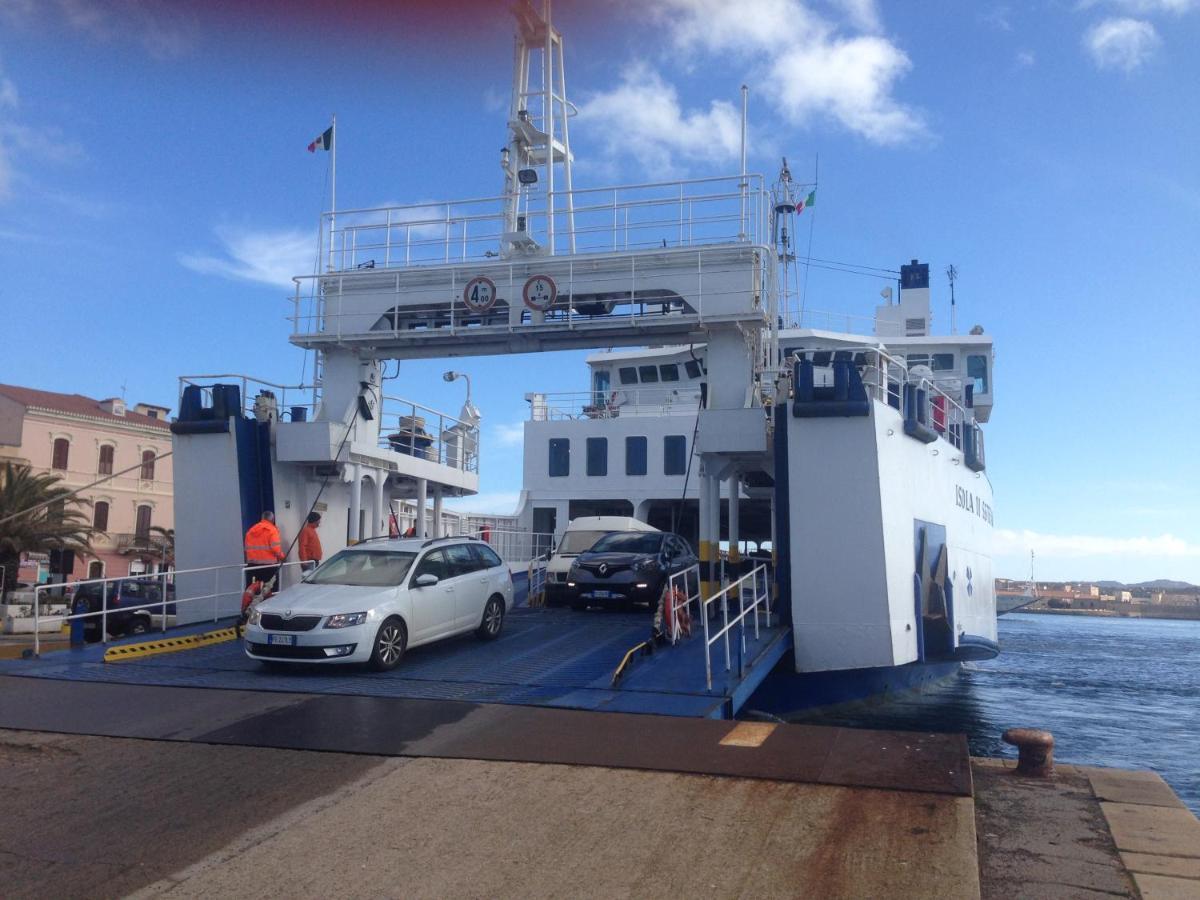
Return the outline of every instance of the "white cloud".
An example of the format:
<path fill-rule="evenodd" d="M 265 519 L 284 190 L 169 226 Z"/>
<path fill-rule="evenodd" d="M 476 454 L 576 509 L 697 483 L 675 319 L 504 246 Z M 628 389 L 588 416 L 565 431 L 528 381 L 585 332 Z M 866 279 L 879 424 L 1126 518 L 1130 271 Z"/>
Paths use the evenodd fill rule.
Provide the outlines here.
<path fill-rule="evenodd" d="M 1044 534 L 1028 530 L 997 529 L 995 533 L 994 549 L 997 555 L 1022 555 L 1026 557 L 1031 549 L 1040 557 L 1053 557 L 1071 559 L 1090 557 L 1160 558 L 1188 559 L 1200 557 L 1200 545 L 1169 534 L 1121 538 L 1089 535 L 1060 535 Z"/>
<path fill-rule="evenodd" d="M 1102 5 L 1107 5 L 1134 14 L 1145 15 L 1162 13 L 1180 15 L 1188 12 L 1200 5 L 1200 0 L 1084 0 L 1078 6 L 1082 9 L 1092 8 Z"/>
<path fill-rule="evenodd" d="M 1097 66 L 1102 69 L 1119 69 L 1130 72 L 1143 64 L 1162 42 L 1154 25 L 1146 21 L 1129 18 L 1109 18 L 1098 23 L 1086 31 L 1083 38 L 1083 44 Z"/>
<path fill-rule="evenodd" d="M 20 99 L 16 84 L 0 70 L 0 202 L 11 195 L 13 183 L 18 174 L 17 161 L 21 159 L 35 159 L 43 163 L 64 163 L 73 162 L 83 157 L 83 151 L 78 145 L 64 139 L 58 129 L 34 127 L 24 123 L 17 118 Z"/>
<path fill-rule="evenodd" d="M 637 62 L 622 70 L 621 83 L 611 91 L 594 96 L 580 106 L 580 119 L 601 139 L 609 156 L 632 154 L 643 167 L 659 177 L 667 177 L 680 171 L 679 162 L 718 162 L 732 160 L 740 151 L 740 114 L 732 103 L 714 100 L 707 111 L 683 109 L 676 90 L 645 64 Z"/>
<path fill-rule="evenodd" d="M 292 229 L 271 231 L 226 227 L 216 228 L 216 236 L 223 246 L 223 255 L 181 254 L 179 260 L 184 266 L 196 272 L 291 289 L 293 276 L 311 273 L 314 267 L 317 237 L 311 230 Z"/>
<path fill-rule="evenodd" d="M 524 431 L 524 421 L 508 423 L 502 423 L 493 427 L 491 438 L 498 447 L 518 447 L 523 445 Z"/>
<path fill-rule="evenodd" d="M 879 13 L 873 0 L 827 0 L 827 9 L 840 16 L 837 22 L 817 12 L 804 0 L 654 0 L 650 14 L 676 47 L 675 60 L 685 60 L 689 72 L 712 62 L 743 65 L 749 82 L 762 85 L 762 93 L 778 112 L 795 125 L 810 127 L 824 119 L 874 142 L 893 145 L 923 135 L 927 129 L 920 113 L 894 99 L 895 83 L 912 68 L 906 53 L 879 32 Z M 611 156 L 632 152 L 639 162 L 661 174 L 680 163 L 734 160 L 740 148 L 740 113 L 732 103 L 716 100 L 705 110 L 683 110 L 676 89 L 642 62 L 623 69 L 621 83 L 611 91 L 594 96 L 581 110 L 580 124 L 600 134 Z"/>
<path fill-rule="evenodd" d="M 1036 57 L 1033 51 L 1024 50 L 1018 52 L 1016 58 L 1017 65 L 1022 68 L 1026 68 L 1033 67 L 1036 63 Z"/>

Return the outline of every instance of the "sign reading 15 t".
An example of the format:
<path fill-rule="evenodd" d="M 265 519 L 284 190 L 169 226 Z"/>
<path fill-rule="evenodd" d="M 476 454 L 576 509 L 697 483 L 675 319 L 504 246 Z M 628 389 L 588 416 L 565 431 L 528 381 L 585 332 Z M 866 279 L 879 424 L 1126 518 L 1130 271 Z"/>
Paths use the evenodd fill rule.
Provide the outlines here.
<path fill-rule="evenodd" d="M 960 486 L 956 486 L 956 506 L 976 515 L 990 525 L 994 526 L 992 509 L 989 504 L 977 495 Z"/>

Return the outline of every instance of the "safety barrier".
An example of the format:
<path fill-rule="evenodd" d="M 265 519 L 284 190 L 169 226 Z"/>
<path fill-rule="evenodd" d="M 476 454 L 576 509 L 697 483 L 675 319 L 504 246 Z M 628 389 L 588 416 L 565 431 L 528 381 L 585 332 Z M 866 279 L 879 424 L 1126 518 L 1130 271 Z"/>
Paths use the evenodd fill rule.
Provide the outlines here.
<path fill-rule="evenodd" d="M 208 600 L 213 602 L 212 621 L 219 621 L 222 598 L 239 603 L 244 590 L 245 571 L 253 566 L 235 564 L 178 570 L 168 570 L 147 576 L 116 576 L 63 583 L 40 585 L 34 589 L 33 613 L 34 623 L 34 656 L 40 656 L 40 637 L 39 628 L 42 599 L 53 592 L 78 591 L 81 587 L 101 584 L 101 609 L 93 612 L 72 613 L 66 616 L 53 616 L 65 625 L 79 620 L 100 619 L 100 643 L 108 644 L 108 620 L 110 615 L 124 615 L 143 611 L 152 616 L 157 609 L 162 633 L 167 633 L 169 615 L 168 608 L 176 609 L 179 605 Z M 161 596 L 154 602 L 110 607 L 108 603 L 110 584 L 134 582 L 147 587 L 157 586 Z M 193 576 L 213 575 L 213 587 L 211 592 L 188 597 L 171 596 L 170 589 L 179 575 Z M 281 579 L 284 571 L 305 564 L 295 561 L 280 563 Z M 230 589 L 228 575 L 235 572 L 239 574 L 236 589 Z M 227 586 L 222 589 L 222 580 Z"/>
<path fill-rule="evenodd" d="M 123 661 L 148 656 L 190 649 L 236 640 L 240 636 L 237 628 L 226 628 L 198 634 L 132 644 L 126 644 L 110 647 L 105 652 L 103 661 L 107 663 Z"/>
<path fill-rule="evenodd" d="M 746 651 L 746 618 L 752 614 L 755 640 L 760 636 L 760 615 L 765 615 L 765 623 L 770 625 L 770 582 L 765 565 L 759 565 L 750 572 L 733 582 L 702 602 L 701 611 L 705 643 L 706 686 L 712 690 L 712 673 L 711 648 L 717 641 L 724 640 L 725 672 L 732 670 L 732 657 L 730 647 L 730 631 L 740 625 L 740 659 L 744 660 Z M 722 628 L 710 636 L 709 607 L 719 601 L 723 623 Z M 738 614 L 730 619 L 729 600 L 730 592 L 734 592 L 739 608 Z"/>
<path fill-rule="evenodd" d="M 667 638 L 673 645 L 686 634 L 690 637 L 690 629 L 685 629 L 683 622 L 691 618 L 694 603 L 696 615 L 701 615 L 703 607 L 701 600 L 699 563 L 684 570 L 670 575 L 667 584 L 667 599 L 671 606 L 671 614 Z"/>

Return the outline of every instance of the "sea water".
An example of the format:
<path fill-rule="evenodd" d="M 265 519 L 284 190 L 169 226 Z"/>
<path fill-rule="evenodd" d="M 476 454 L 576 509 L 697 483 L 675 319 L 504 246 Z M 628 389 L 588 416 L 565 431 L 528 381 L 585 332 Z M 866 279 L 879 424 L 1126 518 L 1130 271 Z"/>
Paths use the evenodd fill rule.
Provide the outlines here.
<path fill-rule="evenodd" d="M 1187 621 L 1046 614 L 1012 613 L 999 619 L 1000 656 L 991 661 L 965 664 L 959 676 L 921 693 L 832 713 L 805 715 L 795 721 L 884 729 L 965 732 L 973 755 L 1015 757 L 1015 748 L 1003 743 L 1000 735 L 1008 727 L 1041 727 L 1055 734 L 1055 759 L 1061 762 L 1158 771 L 1192 810 L 1200 814 L 1200 621 Z"/>

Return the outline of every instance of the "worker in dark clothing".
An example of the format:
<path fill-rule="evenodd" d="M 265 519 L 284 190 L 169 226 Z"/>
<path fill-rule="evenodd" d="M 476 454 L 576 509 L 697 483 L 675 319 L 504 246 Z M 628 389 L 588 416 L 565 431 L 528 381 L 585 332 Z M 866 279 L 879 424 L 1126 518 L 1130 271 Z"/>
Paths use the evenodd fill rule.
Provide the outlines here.
<path fill-rule="evenodd" d="M 321 521 L 321 515 L 316 512 L 310 512 L 299 536 L 299 555 L 302 571 L 310 571 L 320 564 L 323 554 L 321 542 L 317 530 Z"/>

